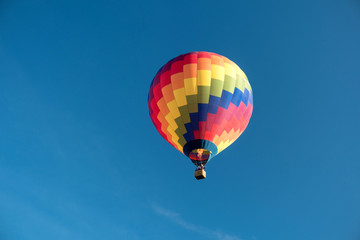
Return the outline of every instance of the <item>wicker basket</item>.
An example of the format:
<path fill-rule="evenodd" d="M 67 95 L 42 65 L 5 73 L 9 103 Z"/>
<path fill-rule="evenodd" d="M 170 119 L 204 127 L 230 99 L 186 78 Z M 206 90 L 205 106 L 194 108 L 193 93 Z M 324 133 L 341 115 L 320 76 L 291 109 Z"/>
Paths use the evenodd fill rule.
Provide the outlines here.
<path fill-rule="evenodd" d="M 206 173 L 204 169 L 199 169 L 195 171 L 195 178 L 198 180 L 207 178 L 206 177 Z"/>

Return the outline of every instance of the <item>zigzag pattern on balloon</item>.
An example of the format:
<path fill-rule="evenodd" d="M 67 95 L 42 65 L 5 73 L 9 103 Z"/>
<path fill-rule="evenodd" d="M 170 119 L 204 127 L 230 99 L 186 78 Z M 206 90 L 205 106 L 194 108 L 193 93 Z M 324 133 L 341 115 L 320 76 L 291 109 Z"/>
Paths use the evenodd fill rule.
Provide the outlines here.
<path fill-rule="evenodd" d="M 151 83 L 149 94 L 148 103 L 151 118 L 155 126 L 164 139 L 165 139 L 178 150 L 183 153 L 183 148 L 185 144 L 192 140 L 201 139 L 207 140 L 215 144 L 220 152 L 232 143 L 243 133 L 249 122 L 253 108 L 253 95 L 251 87 L 244 72 L 234 63 L 227 58 L 214 53 L 204 52 L 192 52 L 190 53 L 181 55 L 171 60 L 160 69 Z"/>

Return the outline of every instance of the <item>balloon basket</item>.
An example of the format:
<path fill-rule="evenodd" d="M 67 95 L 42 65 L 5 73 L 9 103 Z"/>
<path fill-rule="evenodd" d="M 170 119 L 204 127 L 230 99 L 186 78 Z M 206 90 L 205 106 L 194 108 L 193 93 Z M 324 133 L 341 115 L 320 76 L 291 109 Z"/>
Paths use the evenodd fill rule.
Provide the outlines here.
<path fill-rule="evenodd" d="M 199 169 L 195 171 L 195 178 L 198 180 L 205 179 L 206 177 L 206 171 L 203 169 Z"/>

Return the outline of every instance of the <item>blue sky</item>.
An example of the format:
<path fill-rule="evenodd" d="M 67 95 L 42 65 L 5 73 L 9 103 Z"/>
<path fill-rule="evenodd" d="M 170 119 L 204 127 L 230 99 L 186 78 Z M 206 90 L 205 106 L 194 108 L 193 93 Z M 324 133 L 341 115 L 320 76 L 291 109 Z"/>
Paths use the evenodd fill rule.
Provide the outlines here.
<path fill-rule="evenodd" d="M 116 239 L 127 240 L 150 239 L 277 240 L 281 239 L 304 240 L 358 240 L 360 236 L 360 112 L 359 101 L 360 81 L 360 3 L 354 0 L 342 1 L 176 1 L 6 1 L 0 3 L 0 240 L 35 239 Z M 238 64 L 248 76 L 254 92 L 254 111 L 247 130 L 237 141 L 208 164 L 206 181 L 196 181 L 193 176 L 194 167 L 191 162 L 170 146 L 155 130 L 148 115 L 147 102 L 148 88 L 157 70 L 169 59 L 189 51 L 210 51 L 226 56 Z"/>

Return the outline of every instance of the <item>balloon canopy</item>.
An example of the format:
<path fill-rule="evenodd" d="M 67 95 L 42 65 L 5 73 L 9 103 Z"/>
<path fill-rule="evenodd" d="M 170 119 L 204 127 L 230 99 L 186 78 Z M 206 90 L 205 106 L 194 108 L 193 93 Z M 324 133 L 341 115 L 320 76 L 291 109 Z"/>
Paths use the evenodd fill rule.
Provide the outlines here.
<path fill-rule="evenodd" d="M 151 119 L 156 128 L 163 138 L 185 155 L 199 168 L 203 168 L 210 159 L 222 151 L 235 141 L 243 133 L 249 122 L 253 108 L 253 95 L 251 87 L 245 74 L 236 64 L 227 58 L 217 54 L 208 52 L 191 52 L 177 57 L 169 61 L 158 71 L 151 84 L 149 93 L 148 104 Z"/>

